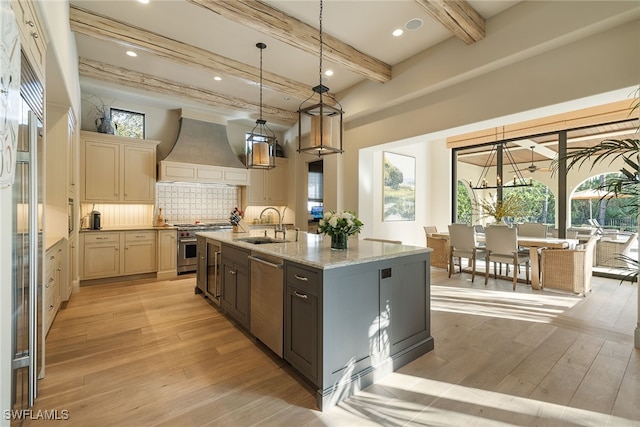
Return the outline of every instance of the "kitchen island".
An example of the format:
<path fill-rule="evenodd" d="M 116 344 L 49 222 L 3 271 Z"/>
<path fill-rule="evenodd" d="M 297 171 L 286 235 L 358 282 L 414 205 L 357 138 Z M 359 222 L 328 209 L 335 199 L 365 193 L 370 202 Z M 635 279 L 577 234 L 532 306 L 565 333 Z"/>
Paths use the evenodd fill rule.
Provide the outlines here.
<path fill-rule="evenodd" d="M 285 242 L 256 244 L 242 240 L 262 236 L 264 232 L 236 233 L 221 231 L 197 234 L 222 244 L 222 259 L 226 249 L 237 257 L 238 251 L 254 254 L 263 254 L 283 260 L 284 270 L 283 312 L 284 358 L 309 382 L 317 389 L 317 404 L 322 411 L 373 383 L 378 379 L 433 349 L 434 345 L 430 330 L 430 249 L 426 248 L 361 240 L 349 238 L 349 249 L 342 251 L 331 250 L 329 237 L 301 232 L 295 242 L 295 231 L 289 231 Z M 224 264 L 222 273 L 224 301 L 225 280 L 238 275 Z"/>

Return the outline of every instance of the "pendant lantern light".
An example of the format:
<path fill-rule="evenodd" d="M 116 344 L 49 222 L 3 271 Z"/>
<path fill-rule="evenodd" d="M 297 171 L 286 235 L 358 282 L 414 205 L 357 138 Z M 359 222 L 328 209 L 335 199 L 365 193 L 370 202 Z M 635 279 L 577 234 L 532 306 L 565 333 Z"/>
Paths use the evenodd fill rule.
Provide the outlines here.
<path fill-rule="evenodd" d="M 323 85 L 322 78 L 323 45 L 322 32 L 322 20 L 323 4 L 320 0 L 319 35 L 320 46 L 319 69 L 319 85 L 312 88 L 313 94 L 300 105 L 298 112 L 298 152 L 304 152 L 320 156 L 339 153 L 343 153 L 343 113 L 341 104 L 328 94 L 329 88 Z M 303 143 L 303 129 L 310 132 L 308 140 Z M 315 94 L 319 94 L 319 103 L 313 104 L 312 98 L 314 98 Z M 325 103 L 326 98 L 330 100 L 331 104 Z"/>
<path fill-rule="evenodd" d="M 262 61 L 262 51 L 266 48 L 266 44 L 257 42 L 256 46 L 260 51 L 260 115 L 255 126 L 250 133 L 246 140 L 246 167 L 254 169 L 270 169 L 275 167 L 275 149 L 277 141 L 274 133 L 267 125 L 262 116 L 262 109 L 263 105 L 262 96 L 262 88 L 263 90 L 262 79 L 263 70 Z"/>

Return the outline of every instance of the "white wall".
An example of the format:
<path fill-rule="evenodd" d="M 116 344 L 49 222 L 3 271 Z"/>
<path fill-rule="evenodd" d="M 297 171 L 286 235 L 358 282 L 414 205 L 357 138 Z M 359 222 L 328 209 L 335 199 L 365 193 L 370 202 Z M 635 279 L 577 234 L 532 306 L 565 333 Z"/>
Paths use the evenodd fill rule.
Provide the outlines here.
<path fill-rule="evenodd" d="M 369 212 L 379 210 L 376 199 L 363 192 L 361 179 L 371 179 L 361 167 L 359 150 L 374 146 L 379 150 L 384 150 L 384 144 L 401 142 L 407 145 L 415 144 L 416 135 L 421 135 L 423 142 L 433 146 L 430 183 L 430 210 L 422 217 L 418 217 L 411 233 L 395 235 L 396 239 L 410 242 L 422 225 L 435 224 L 440 227 L 450 223 L 451 190 L 450 185 L 451 175 L 450 158 L 441 141 L 448 136 L 558 113 L 592 106 L 623 99 L 631 94 L 640 74 L 640 57 L 628 54 L 637 50 L 637 41 L 640 37 L 640 20 L 564 45 L 435 92 L 413 101 L 393 107 L 367 118 L 362 117 L 347 123 L 345 134 L 344 177 L 337 185 L 343 189 L 342 208 Z M 595 88 L 602 91 L 612 90 L 601 97 L 593 96 Z M 386 226 L 376 232 L 387 234 L 391 226 Z M 540 107 L 531 111 L 532 106 Z"/>

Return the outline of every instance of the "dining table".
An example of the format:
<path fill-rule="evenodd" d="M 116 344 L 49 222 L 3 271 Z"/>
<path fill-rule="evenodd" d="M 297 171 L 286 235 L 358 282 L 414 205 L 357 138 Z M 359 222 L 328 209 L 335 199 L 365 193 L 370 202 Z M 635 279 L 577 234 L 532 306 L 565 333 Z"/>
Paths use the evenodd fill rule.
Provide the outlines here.
<path fill-rule="evenodd" d="M 580 242 L 576 239 L 549 237 L 538 237 L 522 236 L 518 235 L 517 240 L 518 246 L 528 248 L 529 252 L 531 269 L 531 285 L 533 290 L 540 290 L 543 285 L 540 278 L 539 257 L 538 249 L 542 248 L 551 249 L 559 249 L 574 248 Z M 448 232 L 440 232 L 436 233 L 432 233 L 430 236 L 448 238 Z M 484 242 L 485 234 L 477 232 L 476 239 L 479 242 Z"/>

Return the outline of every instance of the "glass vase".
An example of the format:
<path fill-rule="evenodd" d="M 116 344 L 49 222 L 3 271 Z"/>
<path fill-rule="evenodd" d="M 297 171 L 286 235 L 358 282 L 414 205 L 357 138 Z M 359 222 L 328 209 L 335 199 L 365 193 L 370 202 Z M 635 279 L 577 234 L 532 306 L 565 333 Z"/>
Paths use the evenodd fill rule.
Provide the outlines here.
<path fill-rule="evenodd" d="M 338 250 L 347 250 L 348 235 L 343 233 L 339 233 L 331 236 L 331 249 Z"/>

